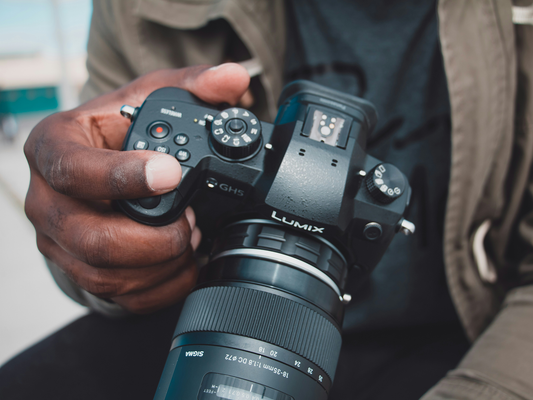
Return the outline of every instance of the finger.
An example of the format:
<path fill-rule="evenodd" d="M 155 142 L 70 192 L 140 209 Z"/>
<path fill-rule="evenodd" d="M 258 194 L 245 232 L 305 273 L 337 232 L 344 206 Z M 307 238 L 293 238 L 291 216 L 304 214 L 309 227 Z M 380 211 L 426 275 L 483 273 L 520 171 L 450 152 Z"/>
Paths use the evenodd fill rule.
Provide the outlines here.
<path fill-rule="evenodd" d="M 200 244 L 202 236 L 200 229 L 197 227 L 195 227 L 192 232 L 191 235 L 191 240 L 190 242 L 194 252 L 195 252 Z"/>
<path fill-rule="evenodd" d="M 26 203 L 26 213 L 38 232 L 43 232 L 73 257 L 91 266 L 103 268 L 137 268 L 157 264 L 177 258 L 182 254 L 190 243 L 191 233 L 189 222 L 183 215 L 175 222 L 165 226 L 153 227 L 140 224 L 119 213 L 112 210 L 108 205 L 101 202 L 88 202 L 70 198 L 59 194 L 49 189 L 43 190 L 35 189 L 35 181 L 33 179 Z"/>
<path fill-rule="evenodd" d="M 195 264 L 191 261 L 183 269 L 170 279 L 155 287 L 139 292 L 110 298 L 115 302 L 127 310 L 135 313 L 142 314 L 153 312 L 157 310 L 174 304 L 183 299 L 191 290 L 196 282 L 197 276 L 197 269 Z"/>
<path fill-rule="evenodd" d="M 248 108 L 252 107 L 255 102 L 255 100 L 253 94 L 249 88 L 243 95 L 239 101 L 239 103 L 238 103 L 240 107 L 248 109 Z"/>
<path fill-rule="evenodd" d="M 196 226 L 196 217 L 194 211 L 191 206 L 186 208 L 185 215 L 186 217 L 189 222 L 191 229 L 191 239 L 190 243 L 194 251 L 197 249 L 201 241 L 202 236 L 201 233 L 200 229 Z"/>
<path fill-rule="evenodd" d="M 184 213 L 189 223 L 191 230 L 196 226 L 196 217 L 193 209 L 191 208 L 193 207 L 187 207 Z"/>
<path fill-rule="evenodd" d="M 157 89 L 168 86 L 172 86 L 184 89 L 189 91 L 201 99 L 211 104 L 228 103 L 233 105 L 237 104 L 249 87 L 250 77 L 245 68 L 238 64 L 234 63 L 225 63 L 214 67 L 203 65 L 180 69 L 172 69 L 155 71 L 141 77 L 130 87 L 134 89 L 134 94 L 127 93 L 129 88 L 125 87 L 125 93 L 130 96 L 134 96 L 139 106 L 149 94 Z"/>
<path fill-rule="evenodd" d="M 25 151 L 30 163 L 46 180 L 53 189 L 68 196 L 89 199 L 122 199 L 144 197 L 165 193 L 175 188 L 181 179 L 181 168 L 179 163 L 173 156 L 147 151 L 114 152 L 108 148 L 117 149 L 118 138 L 123 139 L 127 128 L 119 114 L 120 103 L 127 102 L 130 98 L 142 100 L 154 89 L 164 86 L 177 86 L 188 90 L 204 100 L 215 103 L 221 102 L 236 103 L 245 91 L 249 83 L 249 78 L 245 69 L 237 64 L 225 64 L 215 68 L 199 67 L 176 70 L 158 71 L 141 78 L 112 95 L 102 97 L 76 110 L 66 113 L 59 113 L 45 120 L 34 129 L 25 147 Z M 109 147 L 104 149 L 94 147 Z"/>
<path fill-rule="evenodd" d="M 76 259 L 66 252 L 58 245 L 45 235 L 37 233 L 37 245 L 42 254 L 53 262 L 77 285 L 88 292 L 100 298 L 108 298 L 146 290 L 152 287 L 156 286 L 169 279 L 190 263 L 192 259 L 192 248 L 188 250 L 178 259 L 152 266 L 134 269 L 108 269 L 96 268 Z"/>

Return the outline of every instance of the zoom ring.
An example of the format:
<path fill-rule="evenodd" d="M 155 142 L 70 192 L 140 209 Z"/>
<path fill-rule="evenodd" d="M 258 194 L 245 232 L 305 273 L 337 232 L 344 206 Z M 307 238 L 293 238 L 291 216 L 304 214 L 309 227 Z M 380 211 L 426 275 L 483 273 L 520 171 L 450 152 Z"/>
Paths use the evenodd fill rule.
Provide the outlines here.
<path fill-rule="evenodd" d="M 240 287 L 221 286 L 199 289 L 189 295 L 184 306 L 174 337 L 188 332 L 217 332 L 234 334 L 261 340 L 289 350 L 309 360 L 321 368 L 333 379 L 341 347 L 341 335 L 338 329 L 326 318 L 302 304 L 268 292 Z"/>

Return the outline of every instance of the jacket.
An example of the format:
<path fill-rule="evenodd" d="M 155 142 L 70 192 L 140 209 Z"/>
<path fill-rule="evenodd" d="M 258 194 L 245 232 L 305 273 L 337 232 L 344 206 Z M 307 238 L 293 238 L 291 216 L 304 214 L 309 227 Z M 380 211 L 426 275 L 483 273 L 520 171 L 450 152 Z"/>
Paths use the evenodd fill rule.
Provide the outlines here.
<path fill-rule="evenodd" d="M 529 0 L 511 2 L 507 0 L 440 0 L 438 6 L 439 31 L 451 105 L 452 127 L 452 157 L 443 246 L 448 287 L 465 332 L 474 344 L 461 363 L 424 396 L 424 400 L 449 399 L 533 399 L 533 213 L 526 206 L 533 197 L 533 183 L 530 178 L 533 155 L 533 30 Z M 276 100 L 282 88 L 282 71 L 285 41 L 285 18 L 283 0 L 95 0 L 88 47 L 89 79 L 82 92 L 83 101 L 110 91 L 145 73 L 162 68 L 176 68 L 198 64 L 218 64 L 229 60 L 241 62 L 255 79 L 256 112 L 261 119 L 274 118 L 277 109 Z M 97 308 L 97 301 L 71 284 L 54 265 L 48 264 L 61 287 L 74 299 Z"/>

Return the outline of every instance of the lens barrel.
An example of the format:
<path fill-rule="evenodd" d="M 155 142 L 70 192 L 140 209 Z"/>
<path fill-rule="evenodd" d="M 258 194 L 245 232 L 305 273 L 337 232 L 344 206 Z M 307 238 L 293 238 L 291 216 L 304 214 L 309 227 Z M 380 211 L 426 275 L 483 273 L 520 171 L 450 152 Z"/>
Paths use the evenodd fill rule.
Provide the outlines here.
<path fill-rule="evenodd" d="M 202 269 L 198 285 L 185 302 L 174 336 L 170 353 L 154 399 L 188 399 L 211 400 L 229 399 L 266 400 L 326 400 L 333 380 L 340 350 L 343 312 L 339 288 L 346 276 L 347 265 L 341 253 L 327 241 L 303 232 L 296 232 L 266 220 L 246 220 L 228 226 L 216 241 L 212 260 Z"/>

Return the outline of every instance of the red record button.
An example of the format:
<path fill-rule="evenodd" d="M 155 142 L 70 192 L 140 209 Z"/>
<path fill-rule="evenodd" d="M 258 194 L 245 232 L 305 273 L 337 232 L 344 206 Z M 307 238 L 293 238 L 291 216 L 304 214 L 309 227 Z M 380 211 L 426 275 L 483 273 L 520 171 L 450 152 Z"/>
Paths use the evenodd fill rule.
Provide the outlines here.
<path fill-rule="evenodd" d="M 150 135 L 155 138 L 158 139 L 162 139 L 169 135 L 170 131 L 171 131 L 170 127 L 167 123 L 161 122 L 156 122 L 150 126 L 149 131 Z"/>

